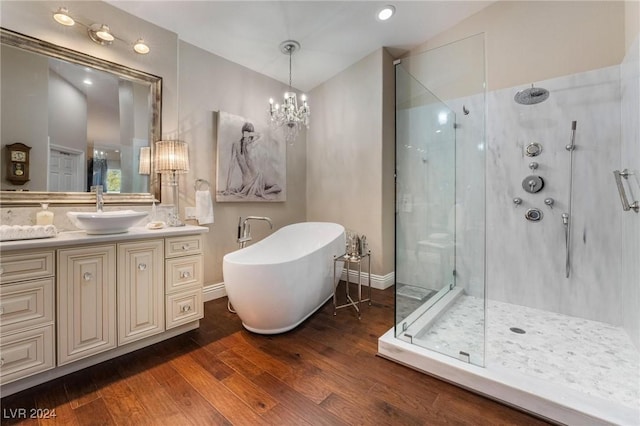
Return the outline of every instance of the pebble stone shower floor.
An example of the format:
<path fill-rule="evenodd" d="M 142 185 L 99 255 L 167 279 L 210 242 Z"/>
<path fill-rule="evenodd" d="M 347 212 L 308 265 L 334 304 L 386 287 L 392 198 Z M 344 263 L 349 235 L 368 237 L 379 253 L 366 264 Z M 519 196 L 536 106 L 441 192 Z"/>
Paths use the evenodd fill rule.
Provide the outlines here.
<path fill-rule="evenodd" d="M 487 312 L 487 366 L 495 365 L 577 390 L 584 393 L 619 403 L 637 409 L 640 399 L 640 354 L 627 335 L 621 328 L 598 322 L 495 301 L 488 301 Z M 482 346 L 484 301 L 479 298 L 463 295 L 431 327 L 416 334 L 414 343 L 457 358 L 460 350 L 469 353 L 473 364 L 482 364 Z M 516 328 L 525 333 L 514 332 L 510 328 Z"/>

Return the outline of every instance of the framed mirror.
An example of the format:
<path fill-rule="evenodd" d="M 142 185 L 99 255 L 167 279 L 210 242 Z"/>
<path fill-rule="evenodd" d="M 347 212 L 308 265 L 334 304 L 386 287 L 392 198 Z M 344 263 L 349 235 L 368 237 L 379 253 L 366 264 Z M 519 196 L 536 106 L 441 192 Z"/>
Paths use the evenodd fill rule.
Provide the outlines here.
<path fill-rule="evenodd" d="M 2 102 L 0 162 L 3 166 L 0 182 L 0 205 L 31 205 L 45 200 L 55 204 L 94 203 L 94 197 L 90 192 L 92 186 L 103 185 L 106 203 L 126 204 L 149 203 L 160 198 L 159 177 L 155 172 L 152 160 L 154 142 L 161 139 L 162 78 L 11 31 L 0 27 L 1 80 Z M 28 164 L 18 164 L 18 160 L 26 158 L 9 151 L 18 143 L 29 147 Z M 9 174 L 9 169 L 30 170 L 29 175 L 19 179 Z"/>

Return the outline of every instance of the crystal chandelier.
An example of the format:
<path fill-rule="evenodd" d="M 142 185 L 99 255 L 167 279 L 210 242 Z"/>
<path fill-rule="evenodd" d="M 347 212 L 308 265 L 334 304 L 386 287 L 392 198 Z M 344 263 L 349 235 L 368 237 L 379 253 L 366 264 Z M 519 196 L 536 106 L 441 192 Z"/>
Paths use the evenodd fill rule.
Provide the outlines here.
<path fill-rule="evenodd" d="M 296 95 L 291 86 L 291 62 L 292 54 L 296 51 L 300 49 L 300 44 L 296 41 L 288 40 L 280 43 L 280 48 L 281 52 L 289 56 L 289 89 L 284 95 L 283 105 L 275 104 L 273 99 L 269 99 L 269 106 L 270 122 L 272 129 L 282 128 L 284 133 L 286 142 L 293 143 L 302 127 L 309 128 L 309 121 L 310 111 L 305 94 L 301 95 L 302 106 L 298 106 Z"/>

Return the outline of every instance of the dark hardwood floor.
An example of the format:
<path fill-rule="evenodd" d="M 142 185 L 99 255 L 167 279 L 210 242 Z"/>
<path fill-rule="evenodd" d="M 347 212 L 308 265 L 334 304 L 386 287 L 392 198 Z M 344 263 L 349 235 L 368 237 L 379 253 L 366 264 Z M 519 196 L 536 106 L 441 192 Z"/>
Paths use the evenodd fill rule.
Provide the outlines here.
<path fill-rule="evenodd" d="M 237 317 L 226 310 L 227 298 L 207 302 L 200 329 L 2 399 L 2 424 L 47 425 L 148 425 L 226 425 L 385 425 L 543 425 L 548 423 L 531 416 L 377 356 L 377 339 L 393 325 L 393 288 L 373 293 L 373 305 L 364 307 L 361 322 L 352 309 L 341 309 L 334 317 L 332 302 L 328 303 L 302 325 L 290 332 L 273 336 L 260 336 L 245 331 Z M 52 419 L 23 418 L 19 409 L 25 409 L 26 414 L 56 414 Z"/>

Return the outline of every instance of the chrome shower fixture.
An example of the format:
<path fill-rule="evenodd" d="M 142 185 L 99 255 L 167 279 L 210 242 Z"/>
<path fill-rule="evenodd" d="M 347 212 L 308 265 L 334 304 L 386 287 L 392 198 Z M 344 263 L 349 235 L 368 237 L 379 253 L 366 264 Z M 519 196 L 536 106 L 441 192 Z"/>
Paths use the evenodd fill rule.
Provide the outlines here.
<path fill-rule="evenodd" d="M 566 145 L 565 148 L 567 151 L 571 151 L 575 149 L 575 136 L 577 125 L 577 121 L 573 120 L 575 121 L 572 121 L 571 132 L 570 144 Z"/>
<path fill-rule="evenodd" d="M 531 105 L 543 102 L 549 97 L 549 91 L 543 88 L 534 87 L 532 83 L 531 88 L 530 88 L 517 92 L 514 98 L 515 102 L 519 104 L 526 105 Z"/>

